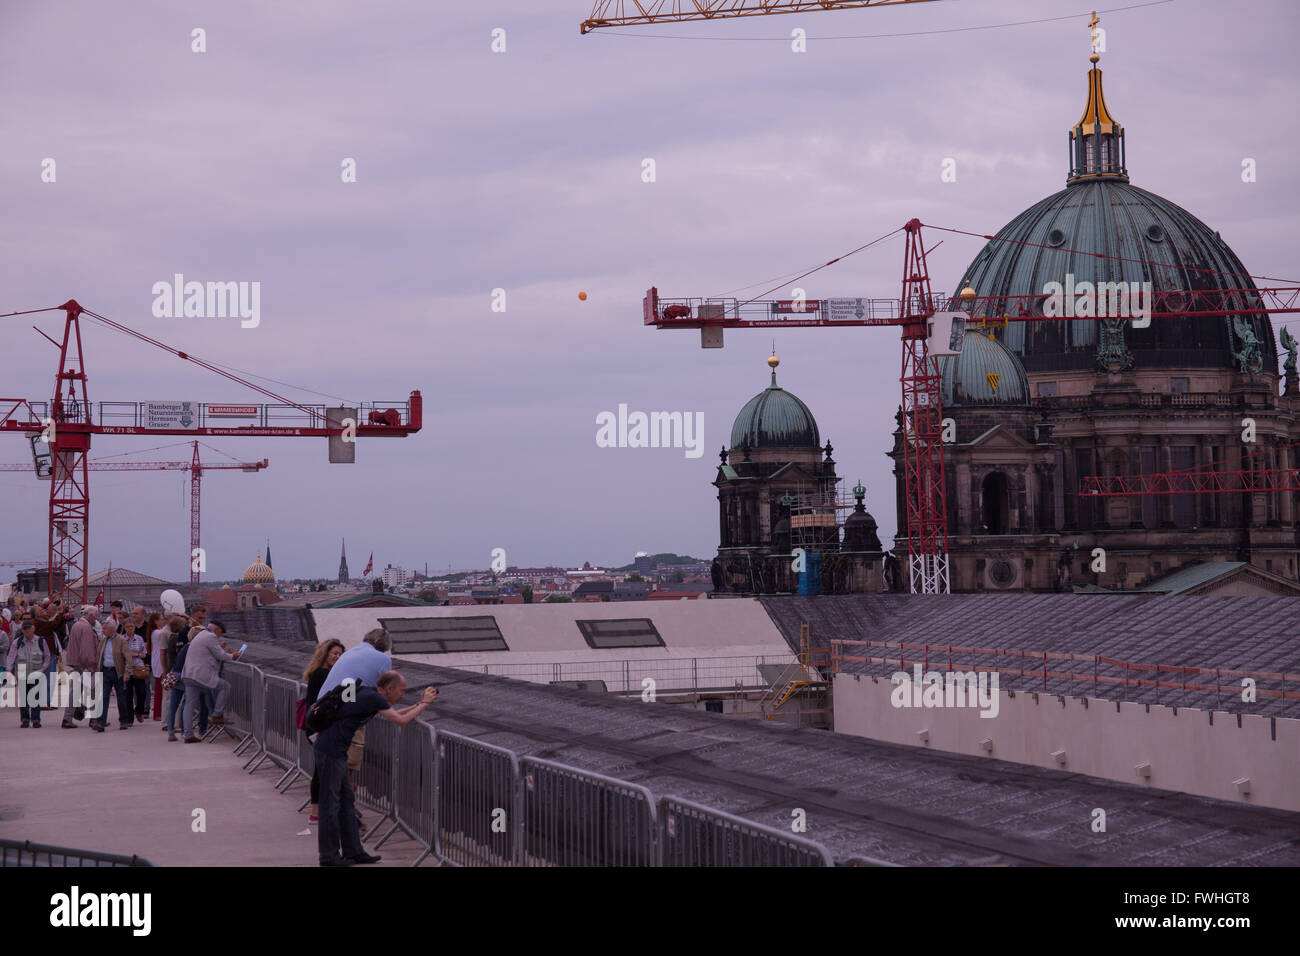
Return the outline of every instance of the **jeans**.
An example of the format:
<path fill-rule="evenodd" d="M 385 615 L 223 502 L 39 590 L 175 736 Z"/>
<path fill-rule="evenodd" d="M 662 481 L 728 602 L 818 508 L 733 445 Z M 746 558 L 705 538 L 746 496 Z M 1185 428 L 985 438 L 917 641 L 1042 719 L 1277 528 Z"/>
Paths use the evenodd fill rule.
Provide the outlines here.
<path fill-rule="evenodd" d="M 86 668 L 77 668 L 69 667 L 67 671 L 69 678 L 69 686 L 77 688 L 81 693 L 71 693 L 64 715 L 64 720 L 75 720 L 77 707 L 84 707 L 84 702 L 87 696 L 87 688 L 95 673 L 94 669 Z"/>
<path fill-rule="evenodd" d="M 130 702 L 127 697 L 125 683 L 118 674 L 116 668 L 102 668 L 103 684 L 99 705 L 94 719 L 101 725 L 106 725 L 108 721 L 108 701 L 115 692 L 117 700 L 119 720 L 120 724 L 128 726 L 133 722 L 133 716 Z"/>
<path fill-rule="evenodd" d="M 183 679 L 184 691 L 183 720 L 185 738 L 193 736 L 195 712 L 208 700 L 212 699 L 212 714 L 217 717 L 223 714 L 227 694 L 230 686 L 228 681 L 219 678 L 216 688 L 208 688 L 191 679 Z M 200 725 L 200 737 L 206 728 L 201 720 Z"/>
<path fill-rule="evenodd" d="M 185 691 L 183 682 L 179 682 L 171 689 L 166 719 L 164 726 L 174 735 L 180 728 L 177 722 L 177 717 L 181 714 Z M 210 703 L 211 693 L 204 694 L 200 701 L 200 708 L 198 720 L 200 737 L 206 733 L 208 715 L 211 711 Z"/>
<path fill-rule="evenodd" d="M 43 691 L 45 684 L 45 675 L 39 671 L 22 673 L 17 683 L 17 690 L 20 695 L 20 721 L 25 722 L 32 722 L 39 727 L 41 719 L 40 703 L 43 698 Z"/>
<path fill-rule="evenodd" d="M 127 686 L 128 703 L 134 702 L 134 715 L 139 721 L 144 721 L 148 713 L 149 687 L 152 678 L 140 679 L 133 678 L 128 681 Z"/>
<path fill-rule="evenodd" d="M 364 853 L 355 808 L 355 799 L 348 774 L 346 758 L 326 755 L 315 748 L 315 766 L 320 779 L 318 838 L 319 860 L 326 862 L 343 857 L 354 857 Z"/>

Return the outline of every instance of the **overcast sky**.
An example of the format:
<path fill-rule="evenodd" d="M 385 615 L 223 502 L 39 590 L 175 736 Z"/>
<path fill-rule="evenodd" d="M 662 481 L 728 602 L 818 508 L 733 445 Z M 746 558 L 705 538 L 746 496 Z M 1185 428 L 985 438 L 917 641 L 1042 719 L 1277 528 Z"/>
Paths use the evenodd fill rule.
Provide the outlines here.
<path fill-rule="evenodd" d="M 408 439 L 361 440 L 355 465 L 327 465 L 325 439 L 208 440 L 235 458 L 270 458 L 264 473 L 212 472 L 204 481 L 203 539 L 212 579 L 237 576 L 270 537 L 280 577 L 334 575 L 342 536 L 355 575 L 373 550 L 377 566 L 485 567 L 498 546 L 515 565 L 627 563 L 636 549 L 714 555 L 718 541 L 715 466 L 737 410 L 767 383 L 768 332 L 728 331 L 725 350 L 701 350 L 698 334 L 643 328 L 640 299 L 652 283 L 666 296 L 714 295 L 812 267 L 912 219 L 990 233 L 1065 183 L 1067 130 L 1083 111 L 1089 36 L 1082 0 L 946 0 L 909 6 L 633 28 L 579 36 L 590 0 L 225 2 L 46 2 L 0 6 L 0 312 L 56 305 L 69 298 L 187 352 L 332 396 L 286 391 L 301 402 L 399 400 L 418 387 L 425 397 L 425 429 Z M 1297 6 L 1294 0 L 1176 0 L 1103 14 L 1107 104 L 1126 129 L 1131 181 L 1178 203 L 1217 229 L 1254 274 L 1296 277 Z M 861 477 L 884 538 L 896 529 L 890 447 L 901 353 L 892 329 L 778 332 L 779 382 L 810 405 L 849 485 Z M 92 474 L 91 570 L 115 564 L 178 581 L 188 576 L 187 476 L 165 472 Z M 86 324 L 90 399 L 258 402 L 258 395 L 116 332 Z M 261 325 L 220 318 L 154 318 L 152 286 L 181 272 L 190 280 L 261 282 Z M 705 452 L 596 446 L 596 416 L 623 403 L 633 410 L 703 412 Z M 0 475 L 0 562 L 45 558 L 48 484 L 22 473 Z M 3 319 L 0 396 L 47 400 L 58 354 L 23 317 Z M 898 238 L 803 281 L 809 297 L 899 295 L 902 247 Z M 954 290 L 979 241 L 949 235 L 931 259 L 935 291 Z M 170 439 L 99 437 L 91 458 L 157 447 Z M 0 461 L 31 460 L 23 437 L 8 435 Z M 983 30 L 959 30 L 1060 15 L 1069 19 Z M 177 447 L 135 456 L 153 460 L 189 457 Z M 807 53 L 791 51 L 792 29 L 807 30 Z M 341 182 L 341 162 L 356 159 L 357 183 Z M 1241 182 L 1245 157 L 1257 160 L 1257 183 Z M 944 158 L 956 159 L 957 182 L 940 181 Z M 191 52 L 193 28 L 206 30 L 206 53 Z M 493 28 L 505 30 L 506 52 L 491 52 Z M 55 159 L 56 182 L 41 181 L 44 159 Z M 506 289 L 506 312 L 491 310 L 496 288 Z M 642 182 L 644 159 L 655 160 L 656 181 Z M 58 315 L 35 322 L 57 338 Z"/>

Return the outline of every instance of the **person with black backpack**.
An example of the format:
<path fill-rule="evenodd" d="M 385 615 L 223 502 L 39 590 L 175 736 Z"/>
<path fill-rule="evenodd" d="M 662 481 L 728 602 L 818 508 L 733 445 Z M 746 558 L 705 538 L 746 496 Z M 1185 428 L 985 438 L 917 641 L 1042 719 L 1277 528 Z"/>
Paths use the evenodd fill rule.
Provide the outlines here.
<path fill-rule="evenodd" d="M 406 691 L 405 679 L 394 670 L 380 675 L 376 689 L 352 682 L 345 683 L 324 694 L 307 713 L 305 729 L 318 734 L 314 742 L 315 764 L 319 776 L 320 818 L 318 845 L 320 865 L 333 867 L 380 862 L 381 857 L 367 853 L 362 845 L 355 809 L 355 799 L 347 770 L 347 753 L 354 733 L 376 714 L 401 727 L 415 720 L 439 695 L 434 687 L 425 688 L 418 703 L 399 710 L 393 706 L 401 701 Z"/>

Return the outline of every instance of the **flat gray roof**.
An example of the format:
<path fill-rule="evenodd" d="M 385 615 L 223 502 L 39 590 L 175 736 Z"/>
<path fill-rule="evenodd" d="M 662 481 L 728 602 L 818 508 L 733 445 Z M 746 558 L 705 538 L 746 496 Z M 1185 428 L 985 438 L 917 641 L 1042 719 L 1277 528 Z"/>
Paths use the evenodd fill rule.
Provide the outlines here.
<path fill-rule="evenodd" d="M 910 865 L 1300 865 L 1300 814 L 1230 803 L 983 758 L 944 753 L 743 718 L 732 718 L 667 704 L 651 704 L 399 660 L 397 667 L 408 680 L 408 702 L 430 682 L 440 688 L 440 699 L 428 712 L 439 729 L 640 784 L 657 796 L 677 796 L 785 830 L 796 808 L 807 812 L 807 837 L 824 844 L 838 863 L 860 855 Z M 311 646 L 253 642 L 247 661 L 272 674 L 298 678 Z M 1092 811 L 1104 807 L 1109 822 L 1106 833 L 1091 832 Z"/>
<path fill-rule="evenodd" d="M 1187 675 L 1162 671 L 1160 681 L 1216 687 L 1214 668 L 1285 675 L 1287 679 L 1257 680 L 1257 689 L 1300 695 L 1300 599 L 1283 597 L 1032 594 L 981 594 L 977 595 L 860 595 L 762 598 L 763 605 L 793 648 L 798 646 L 801 623 L 810 621 L 814 646 L 828 646 L 833 639 L 931 645 L 931 668 L 946 669 L 946 646 L 1065 652 L 1141 664 L 1207 668 L 1212 672 Z M 1100 681 L 1049 678 L 1045 693 L 1096 697 L 1269 716 L 1300 717 L 1300 699 L 1261 695 L 1253 702 L 1243 702 L 1241 678 L 1223 676 L 1216 690 L 1145 687 Z M 1031 659 L 954 653 L 954 669 L 971 670 L 980 667 L 1042 667 Z M 857 648 L 851 656 L 891 657 L 890 664 L 845 663 L 840 670 L 886 676 L 898 670 L 898 651 Z M 1000 677 L 1003 689 L 1044 692 L 1042 677 L 1032 675 Z M 1091 661 L 1047 660 L 1048 672 L 1092 675 Z M 1095 668 L 1099 677 L 1124 678 L 1125 668 L 1104 661 Z M 905 651 L 907 669 L 924 658 L 924 650 Z M 1154 671 L 1127 671 L 1130 677 L 1155 680 Z"/>

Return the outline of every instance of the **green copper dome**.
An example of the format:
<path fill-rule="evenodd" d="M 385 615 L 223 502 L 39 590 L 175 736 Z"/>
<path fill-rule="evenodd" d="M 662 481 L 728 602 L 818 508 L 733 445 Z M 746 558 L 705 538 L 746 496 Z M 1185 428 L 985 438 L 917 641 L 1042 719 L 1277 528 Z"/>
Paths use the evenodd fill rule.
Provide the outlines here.
<path fill-rule="evenodd" d="M 1029 389 L 1025 370 L 1013 352 L 1000 342 L 989 338 L 987 332 L 969 329 L 965 334 L 962 351 L 958 356 L 940 356 L 939 361 L 941 377 L 941 403 L 944 408 L 951 406 L 1029 404 Z"/>
<path fill-rule="evenodd" d="M 1255 288 L 1242 262 L 1215 231 L 1173 202 L 1121 181 L 1082 180 L 1039 202 L 1013 219 L 988 243 L 962 275 L 980 296 L 1042 295 L 1048 282 L 1065 283 L 1071 274 L 1076 282 L 1151 282 L 1153 290 L 1210 290 Z M 1163 318 L 1156 314 L 1147 329 L 1134 329 L 1126 323 L 1122 335 L 1137 367 L 1189 367 L 1232 368 L 1236 343 L 1229 317 Z M 1069 319 L 1058 321 L 1010 322 L 1005 333 L 1006 344 L 1022 357 L 1029 372 L 1094 368 L 1098 344 L 1097 319 Z M 1276 370 L 1276 350 L 1267 316 L 1257 315 L 1248 318 L 1264 352 L 1263 367 Z M 1093 252 L 1121 258 L 1098 259 Z"/>
<path fill-rule="evenodd" d="M 768 362 L 773 368 L 770 386 L 749 400 L 736 417 L 732 428 L 730 444 L 731 449 L 741 449 L 747 442 L 751 449 L 770 448 L 820 448 L 820 442 L 818 426 L 810 410 L 798 397 L 776 385 L 775 367 L 778 363 L 774 355 Z"/>

